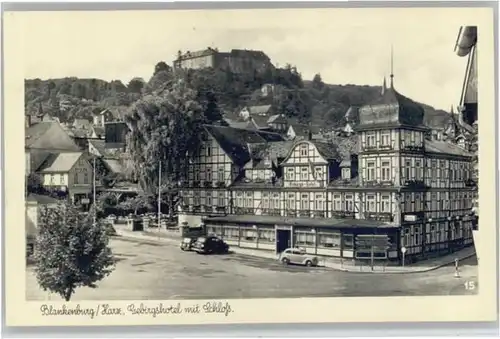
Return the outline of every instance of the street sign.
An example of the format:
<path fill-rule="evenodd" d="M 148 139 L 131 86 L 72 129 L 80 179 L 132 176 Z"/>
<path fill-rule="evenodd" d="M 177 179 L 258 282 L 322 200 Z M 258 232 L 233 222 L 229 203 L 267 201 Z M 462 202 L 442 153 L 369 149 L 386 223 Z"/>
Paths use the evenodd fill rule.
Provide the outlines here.
<path fill-rule="evenodd" d="M 401 251 L 404 255 L 407 251 L 406 246 L 405 248 L 404 245 L 401 249 Z"/>

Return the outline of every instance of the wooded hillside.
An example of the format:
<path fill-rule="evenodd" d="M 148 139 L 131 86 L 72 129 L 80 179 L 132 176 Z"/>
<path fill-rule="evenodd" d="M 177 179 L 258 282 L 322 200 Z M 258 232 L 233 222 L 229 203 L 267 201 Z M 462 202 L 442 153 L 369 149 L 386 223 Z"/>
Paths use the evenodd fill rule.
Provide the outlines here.
<path fill-rule="evenodd" d="M 152 77 L 147 81 L 136 77 L 126 84 L 118 80 L 110 81 L 95 79 L 85 79 L 72 77 L 46 80 L 34 79 L 25 79 L 25 114 L 33 114 L 46 113 L 59 118 L 61 122 L 70 122 L 78 118 L 91 119 L 91 115 L 106 108 L 117 108 L 124 111 L 133 103 L 146 94 L 158 94 L 174 80 L 180 78 L 184 79 L 190 87 L 198 93 L 198 100 L 215 115 L 222 113 L 230 116 L 246 105 L 273 104 L 276 110 L 297 121 L 321 125 L 336 126 L 343 123 L 343 117 L 350 105 L 357 106 L 369 103 L 380 94 L 381 87 L 356 85 L 335 85 L 323 83 L 319 74 L 311 81 L 303 80 L 298 70 L 290 65 L 274 70 L 267 70 L 263 73 L 243 74 L 235 74 L 225 69 L 211 69 L 178 71 L 174 73 L 171 67 L 164 62 L 159 62 L 154 68 Z M 425 121 L 431 127 L 442 127 L 449 116 L 447 112 L 422 104 L 425 110 Z M 272 94 L 264 96 L 261 89 L 264 84 L 272 84 Z"/>

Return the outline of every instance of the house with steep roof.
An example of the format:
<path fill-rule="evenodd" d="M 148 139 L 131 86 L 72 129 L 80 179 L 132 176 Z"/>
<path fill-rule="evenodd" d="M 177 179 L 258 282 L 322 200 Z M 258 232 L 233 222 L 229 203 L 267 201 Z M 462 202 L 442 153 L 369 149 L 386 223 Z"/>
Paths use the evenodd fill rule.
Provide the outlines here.
<path fill-rule="evenodd" d="M 241 109 L 238 115 L 242 118 L 246 120 L 250 118 L 252 116 L 263 116 L 268 117 L 271 115 L 272 109 L 272 105 L 259 105 L 257 106 L 246 106 Z"/>
<path fill-rule="evenodd" d="M 80 149 L 58 122 L 39 122 L 25 129 L 25 174 L 28 175 L 38 168 L 42 162 L 50 152 L 71 151 L 77 151 Z"/>
<path fill-rule="evenodd" d="M 72 127 L 76 130 L 83 130 L 88 131 L 91 129 L 92 125 L 90 121 L 86 119 L 75 119 L 72 125 Z"/>
<path fill-rule="evenodd" d="M 45 189 L 53 191 L 66 192 L 73 203 L 88 205 L 90 202 L 89 198 L 92 192 L 93 182 L 93 169 L 86 153 L 80 152 L 50 152 L 35 171 L 36 174 L 40 176 L 42 184 Z"/>
<path fill-rule="evenodd" d="M 310 139 L 308 140 L 317 139 L 321 139 L 321 127 L 312 125 L 302 124 L 290 124 L 286 133 L 288 139 L 292 140 L 297 139 Z"/>

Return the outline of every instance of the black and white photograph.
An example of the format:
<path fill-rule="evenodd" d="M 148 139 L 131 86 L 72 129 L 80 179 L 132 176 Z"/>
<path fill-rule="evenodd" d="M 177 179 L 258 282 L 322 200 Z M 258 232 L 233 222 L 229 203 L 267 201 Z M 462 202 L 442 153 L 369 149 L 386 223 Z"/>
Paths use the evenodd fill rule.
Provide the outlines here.
<path fill-rule="evenodd" d="M 157 11 L 145 14 L 141 22 L 130 22 L 133 16 L 98 12 L 24 13 L 22 46 L 24 118 L 24 172 L 25 245 L 24 294 L 27 302 L 59 303 L 99 301 L 222 300 L 211 307 L 230 307 L 231 300 L 323 298 L 375 297 L 478 296 L 485 278 L 492 281 L 494 275 L 479 278 L 481 258 L 497 253 L 488 240 L 495 238 L 494 223 L 485 231 L 479 225 L 479 185 L 493 185 L 494 178 L 479 179 L 479 131 L 484 127 L 478 109 L 483 37 L 479 21 L 429 15 L 429 20 L 394 9 L 329 9 L 330 17 L 301 10 L 266 15 L 266 10 L 239 10 L 228 16 L 220 11 Z M 146 312 L 143 304 L 128 307 L 127 312 Z M 491 112 L 481 113 L 486 125 L 493 123 Z M 482 241 L 490 247 L 479 252 Z"/>

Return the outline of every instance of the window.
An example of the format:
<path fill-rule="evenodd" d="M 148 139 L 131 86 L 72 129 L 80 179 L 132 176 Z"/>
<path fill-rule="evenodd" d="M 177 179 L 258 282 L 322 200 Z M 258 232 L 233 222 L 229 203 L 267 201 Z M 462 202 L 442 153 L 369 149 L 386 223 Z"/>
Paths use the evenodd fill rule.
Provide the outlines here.
<path fill-rule="evenodd" d="M 212 196 L 210 195 L 206 197 L 206 204 L 208 207 L 212 207 L 213 206 L 212 201 Z M 217 201 L 217 198 L 216 199 Z"/>
<path fill-rule="evenodd" d="M 381 142 L 382 146 L 389 146 L 390 144 L 390 133 L 388 132 L 383 132 L 381 135 Z"/>
<path fill-rule="evenodd" d="M 405 176 L 403 176 L 407 179 L 405 180 L 410 180 L 411 178 L 411 161 L 409 160 L 407 160 L 405 164 Z"/>
<path fill-rule="evenodd" d="M 366 207 L 367 205 L 367 211 L 370 212 L 374 212 L 378 211 L 376 209 L 375 196 L 373 195 L 368 195 L 367 198 Z"/>
<path fill-rule="evenodd" d="M 336 211 L 341 211 L 341 195 L 339 194 L 335 194 L 333 197 L 333 210 Z"/>
<path fill-rule="evenodd" d="M 301 197 L 301 210 L 309 210 L 309 198 L 308 194 L 302 194 Z"/>
<path fill-rule="evenodd" d="M 420 236 L 420 229 L 419 227 L 415 227 L 414 231 L 415 235 L 414 233 L 415 241 L 415 245 L 419 245 L 421 241 Z"/>
<path fill-rule="evenodd" d="M 258 233 L 256 229 L 244 229 L 242 230 L 241 231 L 241 241 L 249 241 L 254 242 L 256 241 L 258 237 Z"/>
<path fill-rule="evenodd" d="M 249 192 L 248 191 L 245 195 L 244 207 L 248 208 L 252 208 L 253 206 L 253 194 Z"/>
<path fill-rule="evenodd" d="M 224 174 L 224 168 L 219 168 L 218 171 L 218 181 L 221 182 L 225 181 Z"/>
<path fill-rule="evenodd" d="M 267 193 L 263 193 L 262 196 L 262 208 L 264 209 L 268 209 L 269 207 L 269 194 Z"/>
<path fill-rule="evenodd" d="M 301 170 L 301 180 L 306 181 L 308 180 L 308 168 L 306 167 L 302 167 Z"/>
<path fill-rule="evenodd" d="M 376 180 L 375 179 L 375 162 L 368 162 L 367 165 L 367 180 L 370 181 Z"/>
<path fill-rule="evenodd" d="M 273 229 L 261 229 L 263 230 L 259 230 L 259 243 L 274 243 L 275 241 L 275 230 Z"/>
<path fill-rule="evenodd" d="M 225 206 L 225 199 L 224 192 L 219 192 L 218 199 L 219 197 L 218 202 L 218 206 Z"/>
<path fill-rule="evenodd" d="M 209 146 L 211 145 L 207 146 L 206 150 L 206 154 L 209 158 L 211 155 L 211 146 Z"/>
<path fill-rule="evenodd" d="M 405 232 L 403 240 L 403 246 L 408 247 L 406 246 L 410 246 L 410 232 L 408 228 L 404 230 L 406 231 Z"/>
<path fill-rule="evenodd" d="M 314 172 L 315 178 L 316 180 L 320 180 L 323 179 L 323 167 L 315 167 L 315 174 Z"/>
<path fill-rule="evenodd" d="M 318 247 L 329 248 L 340 248 L 341 244 L 341 238 L 339 233 L 319 233 L 318 236 Z"/>
<path fill-rule="evenodd" d="M 89 182 L 89 176 L 87 172 L 84 172 L 83 183 L 85 184 L 89 184 L 90 180 Z"/>
<path fill-rule="evenodd" d="M 224 238 L 227 239 L 238 240 L 239 238 L 239 229 L 236 227 L 225 227 L 224 230 Z"/>
<path fill-rule="evenodd" d="M 346 180 L 351 179 L 351 169 L 349 168 L 342 168 L 342 179 Z"/>
<path fill-rule="evenodd" d="M 194 192 L 193 203 L 194 206 L 200 206 L 201 204 L 201 202 L 199 192 L 195 191 L 197 192 Z"/>
<path fill-rule="evenodd" d="M 367 147 L 375 147 L 376 145 L 376 140 L 375 133 L 369 133 L 366 135 L 366 139 Z"/>
<path fill-rule="evenodd" d="M 288 194 L 287 201 L 287 208 L 290 210 L 294 210 L 296 209 L 295 202 L 295 194 Z"/>
<path fill-rule="evenodd" d="M 286 171 L 286 180 L 294 180 L 294 168 L 288 168 Z"/>
<path fill-rule="evenodd" d="M 295 245 L 297 246 L 301 246 L 314 247 L 315 245 L 315 239 L 316 235 L 315 233 L 307 232 L 296 232 L 295 237 Z"/>
<path fill-rule="evenodd" d="M 236 195 L 236 206 L 239 207 L 243 207 L 243 193 L 239 192 Z"/>
<path fill-rule="evenodd" d="M 300 156 L 306 156 L 307 158 L 308 154 L 308 145 L 301 145 L 300 150 Z"/>
<path fill-rule="evenodd" d="M 353 248 L 353 235 L 349 234 L 343 234 L 343 249 L 346 250 L 346 249 L 349 250 L 349 249 L 352 250 Z"/>
<path fill-rule="evenodd" d="M 206 181 L 212 181 L 212 175 L 211 170 L 212 169 L 208 168 L 206 170 Z"/>
<path fill-rule="evenodd" d="M 382 167 L 381 171 L 382 177 L 382 181 L 390 181 L 391 177 L 390 172 L 391 172 L 390 163 L 389 161 L 382 161 Z"/>
<path fill-rule="evenodd" d="M 355 211 L 354 210 L 353 197 L 352 195 L 346 195 L 345 198 L 345 210 L 351 212 Z"/>
<path fill-rule="evenodd" d="M 423 180 L 423 167 L 421 165 L 421 160 L 415 160 L 415 168 L 416 180 Z"/>
<path fill-rule="evenodd" d="M 381 203 L 381 212 L 384 213 L 390 213 L 391 211 L 391 205 L 390 196 L 388 195 L 382 195 L 381 198 L 382 202 Z"/>
<path fill-rule="evenodd" d="M 74 176 L 74 184 L 78 185 L 79 183 L 79 173 L 75 173 Z M 55 185 L 55 175 L 52 175 L 54 182 Z"/>
<path fill-rule="evenodd" d="M 315 210 L 320 211 L 324 210 L 324 198 L 322 194 L 316 194 L 314 204 L 315 202 Z"/>
<path fill-rule="evenodd" d="M 279 199 L 279 195 L 278 193 L 274 193 L 272 197 L 271 204 L 271 208 L 274 209 L 280 209 Z"/>
<path fill-rule="evenodd" d="M 50 174 L 50 185 L 56 185 L 56 181 L 55 176 L 53 173 L 51 176 Z M 75 172 L 75 182 L 73 183 L 78 184 L 78 176 Z"/>

